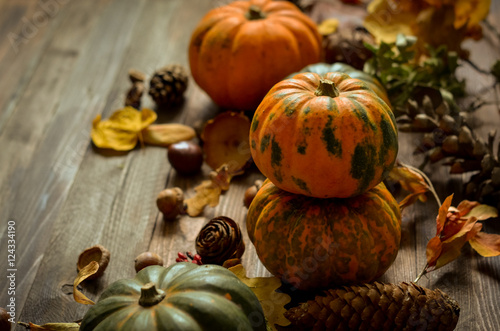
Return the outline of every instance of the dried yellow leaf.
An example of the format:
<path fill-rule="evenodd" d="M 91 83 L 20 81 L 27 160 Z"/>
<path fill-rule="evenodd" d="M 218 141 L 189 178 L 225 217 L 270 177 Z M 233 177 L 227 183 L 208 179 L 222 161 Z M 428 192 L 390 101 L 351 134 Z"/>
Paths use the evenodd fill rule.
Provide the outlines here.
<path fill-rule="evenodd" d="M 89 299 L 81 292 L 77 288 L 80 283 L 97 272 L 99 268 L 99 263 L 95 261 L 91 261 L 88 265 L 81 269 L 74 281 L 73 288 L 73 296 L 75 301 L 82 304 L 90 304 L 92 305 L 96 303 Z"/>
<path fill-rule="evenodd" d="M 195 188 L 196 195 L 189 199 L 185 200 L 187 207 L 187 214 L 192 217 L 199 216 L 207 205 L 213 207 L 217 206 L 219 202 L 219 198 L 222 192 L 228 190 L 231 179 L 235 176 L 243 173 L 242 169 L 232 172 L 226 163 L 215 171 L 210 172 L 210 180 L 203 181 L 200 185 Z"/>
<path fill-rule="evenodd" d="M 211 180 L 205 180 L 200 185 L 195 188 L 196 195 L 189 199 L 185 200 L 187 207 L 187 214 L 192 217 L 199 216 L 207 205 L 214 207 L 218 205 L 221 192 L 222 192 L 220 187 L 215 185 Z"/>
<path fill-rule="evenodd" d="M 318 29 L 319 33 L 324 36 L 334 33 L 337 31 L 339 24 L 339 20 L 335 18 L 328 18 L 330 19 L 326 19 L 319 24 Z"/>
<path fill-rule="evenodd" d="M 279 278 L 275 277 L 263 277 L 249 278 L 247 277 L 245 268 L 240 264 L 239 265 L 229 268 L 237 277 L 251 289 L 258 298 L 270 327 L 274 330 L 276 330 L 275 324 L 282 326 L 286 326 L 290 324 L 289 320 L 285 318 L 284 314 L 287 310 L 283 307 L 291 301 L 291 297 L 284 293 L 275 292 L 282 284 Z"/>
<path fill-rule="evenodd" d="M 33 331 L 78 331 L 80 327 L 81 326 L 77 323 L 48 323 L 41 325 L 34 324 L 30 322 L 31 323 L 27 323 L 19 322 L 18 324 L 25 327 L 26 328 Z"/>
<path fill-rule="evenodd" d="M 142 132 L 142 136 L 146 144 L 148 144 L 167 147 L 172 144 L 182 141 L 186 141 L 194 138 L 196 134 L 193 128 L 182 124 L 174 123 L 169 124 L 161 124 L 151 125 L 145 128 Z"/>
<path fill-rule="evenodd" d="M 480 22 L 488 15 L 491 0 L 400 0 L 396 2 L 389 0 L 373 0 L 367 8 L 369 13 L 365 20 L 364 25 L 375 38 L 378 43 L 382 41 L 388 43 L 395 42 L 398 34 L 412 35 L 418 38 L 416 46 L 419 55 L 428 53 L 427 44 L 435 48 L 445 45 L 449 51 L 457 52 L 464 57 L 469 53 L 461 48 L 462 41 L 467 38 L 479 39 L 483 36 Z"/>
<path fill-rule="evenodd" d="M 133 149 L 136 145 L 138 140 L 141 139 L 141 132 L 152 123 L 156 120 L 157 116 L 153 110 L 147 109 L 139 111 L 131 107 L 126 107 L 115 112 L 106 120 L 102 120 L 101 115 L 97 115 L 92 124 L 91 137 L 95 145 L 100 148 L 106 148 L 121 151 L 127 151 Z"/>

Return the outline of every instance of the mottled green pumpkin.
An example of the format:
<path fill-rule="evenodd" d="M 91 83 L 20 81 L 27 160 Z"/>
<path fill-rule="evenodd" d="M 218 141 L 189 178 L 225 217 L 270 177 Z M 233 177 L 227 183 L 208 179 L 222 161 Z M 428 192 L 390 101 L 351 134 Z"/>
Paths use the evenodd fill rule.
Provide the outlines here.
<path fill-rule="evenodd" d="M 401 233 L 401 218 L 399 206 L 391 194 L 382 183 L 362 195 L 346 199 L 333 198 L 329 199 L 318 199 L 290 193 L 279 189 L 267 179 L 250 205 L 246 219 L 248 234 L 263 265 L 274 275 L 302 290 L 370 282 L 381 276 L 390 266 L 396 258 L 400 243 Z"/>
<path fill-rule="evenodd" d="M 340 72 L 348 74 L 352 78 L 359 79 L 363 81 L 380 97 L 390 106 L 390 102 L 388 97 L 387 92 L 383 86 L 378 79 L 362 71 L 358 70 L 353 67 L 349 65 L 344 63 L 339 62 L 331 64 L 327 63 L 318 63 L 309 65 L 305 67 L 298 72 L 287 77 L 291 78 L 298 73 L 311 72 L 323 75 L 329 72 Z"/>
<path fill-rule="evenodd" d="M 302 73 L 276 84 L 268 93 L 254 114 L 249 136 L 253 160 L 261 172 L 278 187 L 289 192 L 320 198 L 340 197 L 344 198 L 361 194 L 381 182 L 389 173 L 395 162 L 398 148 L 397 129 L 393 114 L 385 102 L 379 97 L 362 81 L 338 72 L 331 72 L 321 76 L 315 73 Z"/>
<path fill-rule="evenodd" d="M 205 265 L 199 266 L 192 263 L 177 263 L 167 268 L 156 266 L 150 266 L 140 271 L 134 279 L 128 279 L 120 280 L 112 284 L 105 290 L 96 304 L 90 308 L 83 319 L 80 330 L 84 331 L 97 330 L 117 330 L 126 331 L 146 330 L 150 331 L 161 330 L 193 330 L 266 330 L 264 315 L 260 304 L 254 293 L 231 272 L 225 268 L 214 265 Z"/>

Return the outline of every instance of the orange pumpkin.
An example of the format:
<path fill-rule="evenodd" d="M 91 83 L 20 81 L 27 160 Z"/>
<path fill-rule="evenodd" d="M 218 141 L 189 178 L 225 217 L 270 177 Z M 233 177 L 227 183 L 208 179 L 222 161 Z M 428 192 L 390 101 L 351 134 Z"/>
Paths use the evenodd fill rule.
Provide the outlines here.
<path fill-rule="evenodd" d="M 228 5 L 211 10 L 200 22 L 191 37 L 189 49 L 189 59 L 192 76 L 198 85 L 221 107 L 239 110 L 254 110 L 271 87 L 289 74 L 299 70 L 305 66 L 319 61 L 321 52 L 321 38 L 314 23 L 294 5 L 286 1 L 252 0 L 250 1 L 236 1 Z"/>
<path fill-rule="evenodd" d="M 320 199 L 289 193 L 278 188 L 267 180 L 260 189 L 249 207 L 246 222 L 249 236 L 263 265 L 274 275 L 300 289 L 324 288 L 333 285 L 343 285 L 370 282 L 381 276 L 395 260 L 399 248 L 401 235 L 401 217 L 398 204 L 382 183 L 362 195 L 346 199 Z"/>
<path fill-rule="evenodd" d="M 334 197 L 345 198 L 361 194 L 372 188 L 386 177 L 394 164 L 398 150 L 397 129 L 393 114 L 385 102 L 362 81 L 341 73 L 330 72 L 322 76 L 315 73 L 303 73 L 278 83 L 268 93 L 254 114 L 250 132 L 251 153 L 254 161 L 262 173 L 280 188 L 289 192 L 320 198 L 329 198 Z"/>

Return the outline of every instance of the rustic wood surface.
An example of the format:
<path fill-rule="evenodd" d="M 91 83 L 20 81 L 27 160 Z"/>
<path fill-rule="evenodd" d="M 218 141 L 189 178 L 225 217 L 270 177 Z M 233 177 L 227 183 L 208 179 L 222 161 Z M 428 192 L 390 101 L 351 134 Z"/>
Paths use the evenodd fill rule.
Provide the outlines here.
<path fill-rule="evenodd" d="M 76 274 L 76 261 L 80 252 L 91 245 L 100 244 L 111 250 L 111 262 L 103 277 L 96 281 L 83 284 L 82 289 L 94 301 L 107 285 L 116 280 L 135 276 L 133 258 L 148 249 L 162 255 L 167 265 L 173 264 L 178 251 L 194 251 L 194 240 L 200 228 L 212 217 L 222 215 L 233 218 L 245 229 L 246 210 L 242 202 L 245 189 L 262 176 L 255 169 L 235 179 L 217 207 L 207 208 L 202 216 L 194 218 L 184 216 L 172 222 L 165 222 L 155 205 L 156 195 L 165 187 L 181 186 L 187 196 L 192 196 L 196 185 L 206 178 L 210 169 L 205 164 L 202 173 L 191 177 L 179 176 L 169 165 L 164 148 L 150 146 L 110 156 L 102 154 L 91 145 L 89 133 L 92 119 L 99 113 L 105 118 L 123 105 L 125 94 L 130 85 L 127 76 L 128 69 L 135 68 L 150 75 L 161 66 L 172 63 L 187 65 L 187 49 L 190 36 L 197 23 L 208 10 L 230 1 L 206 0 L 44 0 L 1 0 L 0 5 L 0 249 L 0 306 L 5 307 L 9 301 L 7 274 L 7 227 L 9 220 L 16 223 L 15 298 L 16 321 L 40 323 L 80 320 L 89 307 L 73 302 L 72 284 Z M 431 288 L 440 288 L 458 301 L 461 307 L 461 316 L 457 330 L 500 330 L 500 258 L 481 258 L 467 246 L 458 260 L 422 278 L 418 284 Z M 427 203 L 418 203 L 405 211 L 403 221 L 403 241 L 397 260 L 381 280 L 391 282 L 412 281 L 425 264 L 425 244 L 434 235 L 437 206 L 430 198 Z M 178 122 L 195 126 L 211 118 L 220 111 L 191 79 L 184 103 L 175 109 L 159 112 L 158 122 Z M 500 56 L 500 44 L 487 29 L 481 42 L 468 42 L 472 60 L 486 69 Z M 442 200 L 452 192 L 457 192 L 457 202 L 466 176 L 450 176 L 444 167 L 435 166 L 427 168 Z M 474 127 L 485 136 L 489 130 L 499 128 L 500 116 L 495 105 L 483 108 L 474 115 Z M 270 275 L 259 261 L 245 231 L 247 247 L 243 260 L 250 276 Z M 466 65 L 459 70 L 462 77 L 466 77 L 470 91 L 478 91 L 493 81 Z M 402 133 L 400 143 L 400 159 L 415 166 L 421 161 L 411 153 L 419 137 Z M 489 20 L 500 30 L 500 2 L 493 0 Z M 500 233 L 499 224 L 486 224 L 485 231 Z M 150 98 L 145 94 L 142 106 L 155 107 Z"/>

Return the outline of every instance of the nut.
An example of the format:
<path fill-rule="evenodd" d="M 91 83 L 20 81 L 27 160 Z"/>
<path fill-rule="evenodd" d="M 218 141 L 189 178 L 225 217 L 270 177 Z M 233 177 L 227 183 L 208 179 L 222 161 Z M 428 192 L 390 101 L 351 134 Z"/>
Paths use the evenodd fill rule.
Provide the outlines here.
<path fill-rule="evenodd" d="M 261 186 L 262 186 L 263 182 L 262 180 L 256 180 L 254 184 L 255 185 L 250 186 L 245 192 L 244 198 L 243 200 L 245 207 L 249 208 L 249 207 L 251 203 L 252 202 Z"/>
<path fill-rule="evenodd" d="M 163 261 L 162 257 L 157 254 L 153 252 L 145 252 L 138 255 L 135 259 L 135 268 L 136 272 L 138 272 L 144 268 L 148 266 L 156 265 L 163 266 Z"/>
<path fill-rule="evenodd" d="M 101 277 L 108 265 L 110 258 L 110 252 L 104 247 L 100 245 L 96 245 L 86 249 L 80 254 L 78 259 L 77 266 L 78 271 L 79 271 L 86 266 L 91 262 L 94 261 L 98 262 L 99 267 L 96 273 L 88 277 L 88 279 L 95 279 Z"/>
<path fill-rule="evenodd" d="M 183 175 L 190 175 L 199 172 L 203 163 L 203 154 L 201 149 L 199 145 L 192 142 L 184 141 L 177 143 L 173 144 L 168 147 L 168 154 L 167 152 L 168 159 L 173 168 L 179 173 Z"/>
<path fill-rule="evenodd" d="M 179 214 L 184 213 L 185 209 L 184 204 L 184 195 L 182 190 L 177 187 L 169 188 L 162 191 L 158 194 L 156 202 L 158 209 L 162 212 L 165 219 L 170 220 L 175 219 Z"/>

